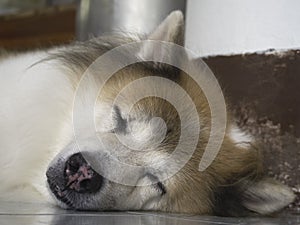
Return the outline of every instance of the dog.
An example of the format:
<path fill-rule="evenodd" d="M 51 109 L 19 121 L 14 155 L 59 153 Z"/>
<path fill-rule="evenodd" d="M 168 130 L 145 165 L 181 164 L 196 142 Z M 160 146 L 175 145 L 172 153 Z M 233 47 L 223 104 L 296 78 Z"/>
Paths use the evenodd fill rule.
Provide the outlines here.
<path fill-rule="evenodd" d="M 117 71 L 107 79 L 99 94 L 99 83 L 103 83 L 104 70 L 98 68 L 91 70 L 94 75 L 88 79 L 88 85 L 82 88 L 83 76 L 96 59 L 119 46 L 144 40 L 151 40 L 183 46 L 184 40 L 184 20 L 181 12 L 175 10 L 152 33 L 144 37 L 122 34 L 98 37 L 83 43 L 75 43 L 70 45 L 20 54 L 3 53 L 0 59 L 1 80 L 0 85 L 0 149 L 1 153 L 0 164 L 0 201 L 9 201 L 50 202 L 67 209 L 106 211 L 111 210 L 143 210 L 195 214 L 212 214 L 226 216 L 242 216 L 260 214 L 271 214 L 280 210 L 292 202 L 295 197 L 292 191 L 286 186 L 270 178 L 264 176 L 261 157 L 254 138 L 237 127 L 228 111 L 224 138 L 217 156 L 205 170 L 199 172 L 199 164 L 209 140 L 213 120 L 208 100 L 203 91 L 189 75 L 181 70 L 161 62 L 139 62 L 128 65 Z M 186 91 L 195 106 L 193 112 L 197 112 L 197 118 L 191 117 L 192 108 L 178 97 L 183 112 L 182 116 L 171 103 L 161 97 L 152 95 L 139 99 L 129 107 L 132 97 L 149 89 L 154 93 L 164 91 L 173 95 L 181 95 L 174 91 L 178 86 Z M 180 154 L 168 161 L 160 160 L 169 158 L 180 141 L 180 133 L 193 127 L 199 118 L 200 131 L 196 138 L 195 150 L 182 166 L 178 166 L 186 156 L 184 149 L 189 147 L 188 141 Z M 90 131 L 88 121 L 83 115 L 84 107 L 80 108 L 89 96 L 93 96 L 94 92 L 98 94 L 94 106 L 96 132 Z M 169 59 L 176 61 L 177 55 L 159 48 L 148 46 L 147 42 L 141 42 L 140 49 L 136 54 L 139 59 L 141 54 L 163 58 L 167 55 Z M 129 88 L 125 97 L 121 93 L 125 87 L 141 79 L 146 79 L 142 86 Z M 164 86 L 155 89 L 151 82 L 158 79 Z M 108 67 L 119 59 L 111 58 L 103 67 Z M 79 130 L 74 128 L 74 121 L 82 125 Z M 152 169 L 151 165 L 159 162 L 158 166 L 159 170 Z M 94 136 L 101 140 L 101 144 L 96 142 Z M 118 58 L 126 57 L 126 52 Z M 186 121 L 184 128 L 180 122 Z M 192 131 L 187 137 L 193 136 Z M 114 101 L 119 96 L 120 101 Z M 79 110 L 75 106 L 78 102 Z"/>

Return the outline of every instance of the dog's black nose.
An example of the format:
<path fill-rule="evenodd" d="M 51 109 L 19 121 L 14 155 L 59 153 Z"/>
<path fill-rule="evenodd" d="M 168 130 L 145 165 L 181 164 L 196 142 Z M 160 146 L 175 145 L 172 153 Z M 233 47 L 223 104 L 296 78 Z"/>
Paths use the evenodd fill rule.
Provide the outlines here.
<path fill-rule="evenodd" d="M 94 193 L 98 191 L 101 187 L 103 183 L 103 177 L 96 172 L 91 167 L 84 158 L 81 153 L 77 153 L 73 155 L 66 161 L 66 162 L 64 174 L 65 178 L 65 182 L 66 188 L 67 189 L 75 191 L 79 193 Z"/>

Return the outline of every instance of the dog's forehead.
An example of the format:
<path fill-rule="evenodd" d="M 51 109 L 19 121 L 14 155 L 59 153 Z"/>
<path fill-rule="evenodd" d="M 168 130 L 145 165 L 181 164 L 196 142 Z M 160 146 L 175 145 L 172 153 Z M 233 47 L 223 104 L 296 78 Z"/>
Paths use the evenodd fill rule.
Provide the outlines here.
<path fill-rule="evenodd" d="M 128 124 L 127 123 L 132 121 L 133 119 L 134 118 L 130 118 L 129 119 L 128 114 L 124 113 L 129 111 L 128 110 L 123 110 L 124 108 L 114 105 L 110 102 L 101 102 L 95 106 L 95 123 L 97 130 L 97 131 L 102 132 L 112 131 L 118 127 L 115 126 L 121 126 L 122 129 L 125 129 Z M 146 122 L 146 119 L 142 120 L 143 117 L 141 117 L 133 123 L 130 124 L 134 124 Z M 128 106 L 123 106 L 126 107 Z"/>
<path fill-rule="evenodd" d="M 140 135 L 146 135 L 148 131 L 148 133 L 154 132 L 154 130 L 158 130 L 163 129 L 164 123 L 164 118 L 156 117 L 153 113 L 153 109 L 148 111 L 144 110 L 139 110 L 139 106 L 131 110 L 122 108 L 119 106 L 113 105 L 109 103 L 104 103 L 102 104 L 98 104 L 95 108 L 95 120 L 97 131 L 104 132 L 111 131 L 114 129 L 119 128 L 119 131 L 123 131 L 128 127 L 127 131 L 135 132 L 137 134 L 136 138 Z"/>

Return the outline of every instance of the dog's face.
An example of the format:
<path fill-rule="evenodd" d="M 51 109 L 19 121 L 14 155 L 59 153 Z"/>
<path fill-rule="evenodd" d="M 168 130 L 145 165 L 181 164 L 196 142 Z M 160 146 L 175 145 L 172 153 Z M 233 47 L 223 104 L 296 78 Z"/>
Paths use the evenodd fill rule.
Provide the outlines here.
<path fill-rule="evenodd" d="M 190 108 L 186 107 L 185 112 L 186 118 L 180 118 L 174 106 L 162 98 L 151 96 L 139 100 L 131 108 L 130 97 L 135 93 L 145 91 L 154 87 L 149 87 L 149 83 L 144 83 L 144 89 L 130 89 L 118 104 L 113 101 L 118 93 L 131 82 L 140 78 L 151 77 L 163 78 L 165 75 L 161 69 L 150 68 L 151 65 L 136 64 L 128 67 L 115 74 L 106 84 L 98 100 L 96 108 L 96 123 L 97 137 L 101 140 L 101 144 L 94 140 L 87 134 L 82 140 L 75 139 L 54 159 L 47 172 L 48 181 L 50 189 L 61 206 L 79 209 L 106 210 L 155 210 L 177 212 L 198 212 L 201 205 L 201 212 L 210 212 L 211 206 L 198 203 L 203 200 L 209 202 L 207 196 L 211 195 L 209 188 L 201 179 L 205 175 L 198 172 L 199 157 L 192 160 L 181 169 L 179 168 L 181 157 L 172 160 L 168 159 L 178 144 L 181 131 L 180 120 L 185 119 L 193 126 L 195 121 L 189 117 Z M 122 164 L 136 166 L 132 168 L 123 168 Z M 116 165 L 112 162 L 115 158 L 120 163 Z M 81 152 L 78 152 L 78 142 L 80 142 Z M 170 73 L 178 73 L 178 71 L 170 69 Z M 193 193 L 201 197 L 195 200 Z M 206 142 L 200 142 L 199 147 L 199 153 L 201 146 Z M 159 164 L 159 169 L 155 168 L 153 164 Z M 203 131 L 203 139 L 208 135 Z M 174 174 L 168 174 L 174 170 L 178 172 Z M 194 205 L 200 205 L 196 208 L 190 209 Z M 205 120 L 209 120 L 209 116 Z"/>
<path fill-rule="evenodd" d="M 79 209 L 106 210 L 149 210 L 180 211 L 171 208 L 172 194 L 176 195 L 172 186 L 177 185 L 177 187 L 189 181 L 182 179 L 181 181 L 174 176 L 166 180 L 163 176 L 163 174 L 152 168 L 152 164 L 158 162 L 169 155 L 174 150 L 180 134 L 180 130 L 178 130 L 179 119 L 177 114 L 170 104 L 161 99 L 149 97 L 151 98 L 140 100 L 128 115 L 124 115 L 121 106 L 115 106 L 112 113 L 102 113 L 98 121 L 99 127 L 97 135 L 102 141 L 101 145 L 95 142 L 88 137 L 81 142 L 85 149 L 77 154 L 76 150 L 75 141 L 68 145 L 57 157 L 51 165 L 47 173 L 49 187 L 62 206 Z M 122 164 L 137 166 L 133 168 L 123 168 Z M 115 158 L 121 164 L 116 166 L 112 162 Z M 166 126 L 161 120 L 156 118 L 165 118 Z M 149 108 L 155 105 L 160 108 Z M 100 125 L 106 123 L 106 128 Z M 160 170 L 164 170 L 161 166 Z M 165 172 L 169 169 L 165 168 Z"/>
<path fill-rule="evenodd" d="M 151 64 L 135 64 L 127 67 L 116 73 L 106 84 L 99 95 L 96 106 L 96 116 L 95 120 L 97 141 L 89 132 L 83 132 L 82 136 L 74 138 L 53 160 L 47 172 L 48 185 L 53 196 L 61 207 L 85 210 L 155 210 L 169 212 L 208 214 L 214 212 L 225 215 L 245 215 L 250 211 L 260 213 L 270 213 L 283 207 L 293 199 L 293 195 L 287 188 L 276 182 L 261 178 L 260 161 L 256 150 L 249 145 L 241 147 L 232 136 L 230 123 L 220 152 L 209 168 L 202 172 L 198 170 L 200 160 L 208 141 L 211 121 L 208 102 L 200 89 L 186 74 L 168 66 L 157 68 Z M 166 100 L 156 96 L 150 96 L 140 99 L 132 105 L 131 98 L 135 94 L 155 87 L 146 82 L 143 89 L 131 89 L 117 103 L 113 101 L 123 88 L 133 81 L 147 77 L 164 78 L 158 82 L 170 79 L 185 89 L 195 103 L 201 128 L 200 135 L 193 154 L 185 161 L 184 151 L 173 158 L 168 158 L 178 145 L 183 127 L 181 121 L 186 121 L 184 129 L 192 128 L 197 121 L 191 115 L 191 109 L 185 106 L 183 115 L 179 115 L 178 111 Z M 149 39 L 168 41 L 183 44 L 183 19 L 181 14 L 177 12 L 172 14 L 150 35 Z M 176 90 L 171 86 L 166 83 L 166 90 Z M 193 132 L 188 135 L 193 138 Z M 275 188 L 276 192 L 269 192 Z"/>

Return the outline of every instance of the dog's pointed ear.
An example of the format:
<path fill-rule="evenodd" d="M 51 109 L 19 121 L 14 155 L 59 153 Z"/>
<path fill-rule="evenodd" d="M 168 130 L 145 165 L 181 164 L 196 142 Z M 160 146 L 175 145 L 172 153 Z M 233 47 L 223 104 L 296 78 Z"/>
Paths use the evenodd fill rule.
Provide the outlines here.
<path fill-rule="evenodd" d="M 270 214 L 279 210 L 280 210 L 289 204 L 294 201 L 295 197 L 294 193 L 292 192 L 290 188 L 275 180 L 270 178 L 265 178 L 257 182 L 255 182 L 247 188 L 245 190 L 242 195 L 242 204 L 248 209 L 252 211 L 256 212 L 260 214 Z"/>
<path fill-rule="evenodd" d="M 167 42 L 171 42 L 175 44 L 183 46 L 184 42 L 184 19 L 183 15 L 181 11 L 173 11 L 153 32 L 149 34 L 146 40 L 159 41 Z M 156 62 L 168 61 L 173 65 L 178 65 L 178 57 L 174 51 L 175 50 L 166 45 L 155 44 L 147 42 L 143 42 L 139 50 L 137 55 L 142 59 L 154 58 Z M 161 63 L 157 63 L 152 66 L 166 69 L 171 67 L 170 66 L 159 64 Z"/>
<path fill-rule="evenodd" d="M 164 21 L 149 35 L 147 39 L 152 40 L 163 41 L 170 42 L 183 46 L 184 44 L 184 18 L 182 12 L 178 10 L 179 11 L 174 11 L 168 15 Z"/>
<path fill-rule="evenodd" d="M 236 216 L 245 216 L 253 214 L 257 214 L 266 215 L 271 214 L 278 211 L 282 209 L 294 201 L 295 196 L 290 188 L 273 179 L 269 178 L 264 178 L 258 181 L 245 181 L 241 182 L 237 185 L 230 187 L 223 188 L 221 192 L 217 197 L 217 202 L 215 210 L 217 215 Z"/>

